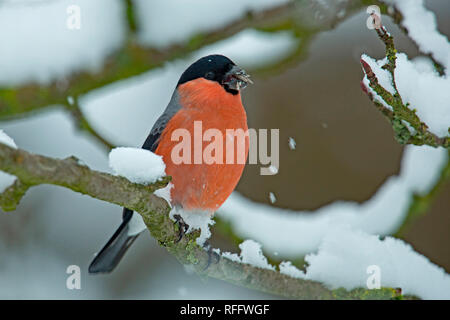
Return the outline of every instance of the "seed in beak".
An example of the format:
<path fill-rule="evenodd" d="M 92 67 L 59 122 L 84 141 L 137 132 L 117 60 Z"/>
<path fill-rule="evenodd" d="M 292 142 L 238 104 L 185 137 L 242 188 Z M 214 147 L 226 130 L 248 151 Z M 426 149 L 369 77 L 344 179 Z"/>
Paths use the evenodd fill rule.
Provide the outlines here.
<path fill-rule="evenodd" d="M 247 87 L 248 84 L 253 84 L 253 81 L 251 80 L 249 75 L 242 69 L 237 66 L 233 66 L 231 70 L 226 74 L 222 83 L 224 85 L 231 89 L 239 91 Z"/>
<path fill-rule="evenodd" d="M 235 73 L 234 72 L 234 77 L 235 77 L 241 81 L 251 84 L 253 84 L 253 82 L 250 78 L 250 76 L 244 71 L 246 70 L 241 69 L 240 70 Z"/>

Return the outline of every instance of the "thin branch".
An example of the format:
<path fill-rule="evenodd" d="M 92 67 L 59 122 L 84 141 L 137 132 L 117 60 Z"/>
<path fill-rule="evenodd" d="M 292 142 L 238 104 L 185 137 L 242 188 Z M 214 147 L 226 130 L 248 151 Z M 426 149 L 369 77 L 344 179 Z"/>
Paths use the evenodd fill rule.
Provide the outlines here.
<path fill-rule="evenodd" d="M 129 208 L 141 214 L 152 236 L 183 264 L 191 266 L 199 275 L 212 277 L 250 288 L 291 298 L 306 299 L 386 299 L 413 298 L 404 296 L 396 289 L 384 288 L 376 290 L 356 289 L 349 292 L 343 289 L 331 290 L 318 282 L 293 278 L 276 271 L 258 268 L 251 265 L 235 262 L 223 257 L 205 269 L 209 259 L 208 251 L 196 244 L 196 239 L 199 235 L 199 231 L 195 231 L 186 235 L 177 243 L 178 230 L 169 216 L 170 208 L 167 202 L 152 193 L 157 189 L 163 187 L 171 180 L 167 176 L 155 184 L 145 185 L 135 184 L 122 177 L 112 175 L 92 170 L 73 157 L 61 160 L 32 154 L 20 149 L 15 149 L 0 143 L 0 169 L 17 177 L 23 185 L 32 186 L 43 184 L 51 184 L 61 186 L 95 198 Z M 8 205 L 5 209 L 11 209 Z M 7 197 L 7 193 L 2 196 Z"/>
<path fill-rule="evenodd" d="M 448 159 L 446 166 L 441 170 L 438 181 L 428 193 L 423 195 L 414 195 L 404 222 L 400 228 L 395 234 L 395 237 L 401 238 L 409 228 L 417 219 L 428 211 L 435 199 L 439 194 L 443 187 L 450 180 L 450 149 L 448 149 Z M 375 4 L 379 5 L 383 14 L 389 15 L 398 26 L 416 45 L 420 52 L 421 50 L 415 41 L 410 37 L 408 29 L 402 26 L 403 16 L 399 10 L 395 7 L 389 7 L 381 1 L 377 1 L 366 4 Z M 386 107 L 375 99 L 369 90 L 361 83 L 362 90 L 368 95 L 370 99 L 385 117 L 394 125 L 394 112 Z M 444 75 L 444 67 L 433 58 L 432 54 L 421 52 L 432 60 L 436 69 L 441 76 Z M 400 133 L 396 133 L 397 136 L 402 136 L 402 130 L 408 135 L 409 131 L 405 128 L 401 126 L 401 122 L 397 121 L 397 125 L 395 126 Z M 413 138 L 409 137 L 405 143 L 415 144 Z M 448 138 L 446 143 L 444 138 L 438 138 L 440 143 L 448 145 Z M 387 41 L 389 47 L 395 49 L 393 41 Z M 386 46 L 386 39 L 381 33 L 381 37 Z M 377 30 L 377 34 L 380 36 L 380 30 Z M 395 56 L 395 50 L 390 52 Z M 421 145 L 421 140 L 416 142 Z M 395 79 L 393 73 L 390 74 L 394 77 L 391 79 Z M 394 81 L 393 85 L 397 86 Z"/>
<path fill-rule="evenodd" d="M 129 33 L 134 34 L 137 32 L 138 28 L 136 20 L 134 3 L 133 0 L 124 0 L 126 9 L 126 14 L 128 30 Z"/>
<path fill-rule="evenodd" d="M 402 24 L 404 17 L 400 10 L 395 6 L 387 6 L 383 0 L 379 0 L 375 2 L 381 6 L 382 13 L 387 15 L 391 17 L 396 25 L 400 28 L 404 34 L 410 38 L 413 43 L 414 43 L 421 54 L 426 56 L 431 59 L 434 65 L 436 70 L 442 77 L 445 73 L 445 67 L 435 59 L 432 53 L 426 53 L 422 51 L 422 50 L 414 38 L 409 34 L 409 30 Z"/>
<path fill-rule="evenodd" d="M 72 97 L 72 96 L 67 99 L 65 105 L 64 103 L 65 108 L 69 111 L 78 128 L 79 129 L 89 134 L 94 138 L 109 152 L 115 146 L 107 140 L 102 136 L 91 126 L 89 122 L 84 115 L 80 107 L 77 97 Z"/>
<path fill-rule="evenodd" d="M 397 52 L 394 45 L 393 37 L 386 31 L 385 27 L 382 26 L 376 30 L 378 35 L 385 45 L 386 51 L 387 62 L 383 67 L 391 74 L 393 87 L 395 92 L 392 94 L 379 84 L 377 77 L 367 62 L 361 59 L 362 68 L 369 81 L 369 86 L 376 94 L 382 98 L 385 103 L 392 107 L 392 112 L 388 112 L 389 109 L 377 102 L 367 88 L 362 84 L 363 90 L 375 104 L 379 110 L 383 113 L 391 123 L 395 133 L 396 140 L 402 144 L 427 145 L 434 147 L 439 147 L 450 148 L 450 137 L 439 137 L 428 130 L 428 126 L 419 118 L 415 111 L 408 106 L 408 104 L 404 104 L 400 95 L 397 90 L 395 79 L 396 57 Z M 415 130 L 413 134 L 404 122 L 406 122 Z"/>

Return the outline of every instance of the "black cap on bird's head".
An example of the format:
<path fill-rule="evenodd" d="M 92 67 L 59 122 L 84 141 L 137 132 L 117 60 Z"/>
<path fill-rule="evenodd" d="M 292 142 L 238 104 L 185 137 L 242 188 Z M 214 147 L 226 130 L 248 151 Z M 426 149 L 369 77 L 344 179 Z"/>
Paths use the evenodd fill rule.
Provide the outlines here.
<path fill-rule="evenodd" d="M 249 84 L 253 83 L 248 74 L 241 68 L 228 58 L 222 55 L 209 55 L 198 60 L 186 69 L 182 75 L 177 85 L 178 86 L 195 79 L 202 78 L 212 81 L 215 81 L 222 85 L 226 91 L 233 94 L 237 94 L 240 90 L 245 88 Z"/>

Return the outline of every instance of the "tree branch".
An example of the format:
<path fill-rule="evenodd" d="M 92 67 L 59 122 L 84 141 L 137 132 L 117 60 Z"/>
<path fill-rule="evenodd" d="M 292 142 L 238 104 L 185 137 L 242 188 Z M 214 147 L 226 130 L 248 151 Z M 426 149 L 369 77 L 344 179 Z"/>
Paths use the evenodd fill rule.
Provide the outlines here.
<path fill-rule="evenodd" d="M 373 95 L 368 90 L 362 82 L 361 84 L 363 90 L 369 97 L 386 118 L 390 121 L 395 133 L 395 137 L 398 142 L 402 144 L 427 145 L 434 147 L 439 147 L 450 148 L 450 137 L 439 137 L 428 130 L 428 126 L 419 118 L 414 110 L 409 108 L 408 104 L 404 104 L 396 86 L 395 78 L 396 58 L 397 51 L 395 48 L 393 38 L 386 30 L 384 26 L 380 26 L 376 31 L 379 37 L 383 42 L 386 48 L 387 63 L 382 67 L 390 73 L 392 79 L 392 83 L 395 92 L 392 94 L 379 84 L 377 77 L 367 62 L 361 59 L 362 68 L 369 81 L 369 86 L 376 94 L 382 98 L 385 103 L 393 108 L 390 110 L 374 99 Z M 410 129 L 405 125 L 405 121 L 413 128 L 415 132 L 411 133 Z"/>
<path fill-rule="evenodd" d="M 344 15 L 334 15 L 327 25 L 318 26 L 304 22 L 304 16 L 310 16 L 309 7 L 299 8 L 303 1 L 294 1 L 281 4 L 271 8 L 259 11 L 249 11 L 241 17 L 220 28 L 195 35 L 183 43 L 174 44 L 163 48 L 144 47 L 136 42 L 135 32 L 139 27 L 136 22 L 132 0 L 124 0 L 126 4 L 128 28 L 128 36 L 124 46 L 106 58 L 103 67 L 96 74 L 83 71 L 76 72 L 64 78 L 56 80 L 49 85 L 25 84 L 18 87 L 6 87 L 0 88 L 0 119 L 7 119 L 25 115 L 30 112 L 39 111 L 57 105 L 65 105 L 67 97 L 71 96 L 75 97 L 117 81 L 132 77 L 162 66 L 166 62 L 183 57 L 205 46 L 227 38 L 247 28 L 254 28 L 266 32 L 275 32 L 289 29 L 298 40 L 296 47 L 291 54 L 275 64 L 251 71 L 256 74 L 266 74 L 284 68 L 299 61 L 307 56 L 307 47 L 313 37 L 321 31 L 331 29 L 354 13 L 362 6 L 364 1 L 354 1 L 346 0 L 338 5 L 345 11 Z"/>
<path fill-rule="evenodd" d="M 91 126 L 89 121 L 87 120 L 82 111 L 78 102 L 78 98 L 70 96 L 64 105 L 65 107 L 70 113 L 76 125 L 80 130 L 84 131 L 89 134 L 94 138 L 109 152 L 115 146 L 103 137 Z"/>
<path fill-rule="evenodd" d="M 168 176 L 155 184 L 145 185 L 135 184 L 122 177 L 112 175 L 92 170 L 73 157 L 60 160 L 29 153 L 23 150 L 15 149 L 0 143 L 0 169 L 17 177 L 19 182 L 2 194 L 0 203 L 5 210 L 10 210 L 14 207 L 8 204 L 8 199 L 16 205 L 29 187 L 44 184 L 58 185 L 95 198 L 129 208 L 141 214 L 152 236 L 184 265 L 191 265 L 198 274 L 224 280 L 242 286 L 290 298 L 307 299 L 385 299 L 412 298 L 402 296 L 398 290 L 387 288 L 375 290 L 356 289 L 351 291 L 347 291 L 343 289 L 331 290 L 318 282 L 293 278 L 276 271 L 258 268 L 250 265 L 232 261 L 222 257 L 217 263 L 213 263 L 205 270 L 209 257 L 208 252 L 198 245 L 195 240 L 199 235 L 199 231 L 195 231 L 185 236 L 177 243 L 178 230 L 169 216 L 170 208 L 166 201 L 152 194 L 155 190 L 165 186 L 171 180 Z"/>
<path fill-rule="evenodd" d="M 138 29 L 138 28 L 135 15 L 135 9 L 134 5 L 133 0 L 124 0 L 126 9 L 126 18 L 127 22 L 128 32 L 132 34 L 135 34 Z"/>
<path fill-rule="evenodd" d="M 405 35 L 414 43 L 421 54 L 426 56 L 431 59 L 434 65 L 436 70 L 441 77 L 445 74 L 444 70 L 445 70 L 444 66 L 435 59 L 432 53 L 423 52 L 422 48 L 418 44 L 416 40 L 410 35 L 409 31 L 402 23 L 404 18 L 401 12 L 395 5 L 388 7 L 383 0 L 379 0 L 375 1 L 380 7 L 382 13 L 387 15 L 391 17 L 396 25 L 400 28 Z"/>
<path fill-rule="evenodd" d="M 295 11 L 295 2 L 288 2 L 275 7 L 257 12 L 251 12 L 221 28 L 201 34 L 195 36 L 185 43 L 172 45 L 166 48 L 162 49 L 144 47 L 136 43 L 134 36 L 129 36 L 125 46 L 106 59 L 102 69 L 94 74 L 82 71 L 73 74 L 63 79 L 59 79 L 48 85 L 29 84 L 16 88 L 8 87 L 0 88 L 0 118 L 6 118 L 41 109 L 51 105 L 64 104 L 67 96 L 78 96 L 111 83 L 138 75 L 154 68 L 159 67 L 164 63 L 181 57 L 195 51 L 204 46 L 229 37 L 247 28 L 257 28 L 277 25 L 289 18 L 293 19 Z M 133 19 L 131 2 L 127 6 L 128 22 Z M 129 28 L 133 29 L 133 23 Z"/>

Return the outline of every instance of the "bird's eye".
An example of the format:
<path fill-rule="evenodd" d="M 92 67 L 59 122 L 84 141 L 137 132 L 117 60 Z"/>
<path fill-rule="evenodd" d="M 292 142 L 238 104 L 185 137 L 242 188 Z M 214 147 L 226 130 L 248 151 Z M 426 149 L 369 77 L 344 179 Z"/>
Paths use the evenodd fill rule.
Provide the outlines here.
<path fill-rule="evenodd" d="M 205 78 L 209 80 L 213 80 L 215 77 L 215 76 L 214 72 L 210 72 L 212 71 L 208 72 L 205 74 Z"/>

